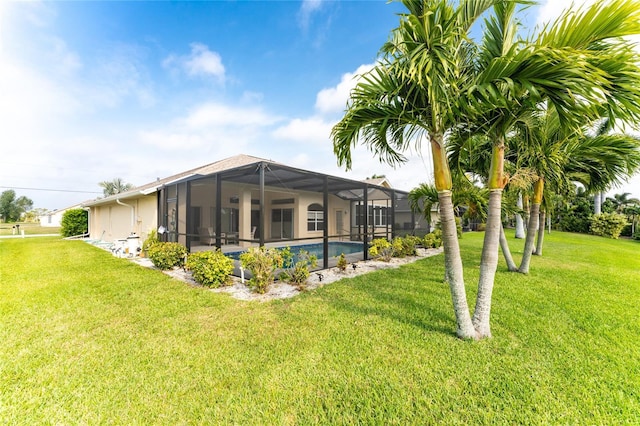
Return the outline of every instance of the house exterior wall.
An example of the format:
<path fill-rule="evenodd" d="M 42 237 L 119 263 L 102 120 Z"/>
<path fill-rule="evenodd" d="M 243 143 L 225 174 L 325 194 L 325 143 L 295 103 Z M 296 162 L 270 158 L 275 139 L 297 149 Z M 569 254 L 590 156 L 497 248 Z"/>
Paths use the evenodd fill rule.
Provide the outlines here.
<path fill-rule="evenodd" d="M 133 232 L 140 236 L 141 241 L 144 241 L 152 229 L 156 229 L 157 225 L 157 203 L 156 194 L 152 194 L 135 199 L 129 199 L 122 201 L 134 208 L 132 221 L 132 210 L 130 207 L 121 205 L 115 202 L 91 207 L 89 223 L 90 229 L 90 238 L 112 242 L 118 239 L 123 239 L 129 236 Z"/>
<path fill-rule="evenodd" d="M 60 227 L 62 218 L 65 212 L 69 210 L 75 209 L 82 208 L 79 204 L 70 207 L 53 211 L 38 217 L 39 222 L 41 227 Z"/>
<path fill-rule="evenodd" d="M 45 227 L 60 227 L 61 223 L 62 217 L 65 211 L 57 211 L 50 214 L 43 215 L 39 217 L 40 226 Z"/>
<path fill-rule="evenodd" d="M 316 231 L 309 231 L 307 225 L 307 215 L 309 207 L 313 204 L 323 205 L 323 194 L 312 192 L 303 192 L 298 195 L 296 205 L 297 219 L 294 218 L 296 225 L 296 238 L 322 238 L 324 233 L 322 230 Z M 343 233 L 348 233 L 350 201 L 338 198 L 334 195 L 329 195 L 328 200 L 327 212 L 329 217 L 324 218 L 325 227 L 328 222 L 328 235 L 333 236 Z M 343 230 L 337 229 L 336 213 L 339 211 L 343 216 Z"/>

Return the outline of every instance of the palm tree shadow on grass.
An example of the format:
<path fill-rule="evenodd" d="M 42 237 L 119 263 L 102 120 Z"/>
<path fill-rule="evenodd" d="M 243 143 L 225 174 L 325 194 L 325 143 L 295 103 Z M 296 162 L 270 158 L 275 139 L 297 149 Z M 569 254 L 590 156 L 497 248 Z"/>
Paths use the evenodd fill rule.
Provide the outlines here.
<path fill-rule="evenodd" d="M 412 266 L 408 265 L 397 269 L 381 271 L 374 281 L 366 276 L 355 278 L 349 286 L 349 297 L 333 298 L 327 302 L 332 307 L 357 315 L 365 316 L 370 315 L 392 319 L 400 323 L 409 325 L 425 331 L 435 332 L 455 336 L 455 318 L 450 313 L 450 298 L 448 286 L 440 279 L 420 277 L 418 271 L 410 272 Z"/>

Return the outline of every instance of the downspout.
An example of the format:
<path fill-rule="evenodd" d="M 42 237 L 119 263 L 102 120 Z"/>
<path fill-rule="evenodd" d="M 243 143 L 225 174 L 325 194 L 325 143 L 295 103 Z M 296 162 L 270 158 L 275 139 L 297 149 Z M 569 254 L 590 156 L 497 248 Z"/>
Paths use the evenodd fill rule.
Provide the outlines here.
<path fill-rule="evenodd" d="M 88 215 L 87 216 L 87 233 L 89 238 L 91 238 L 91 208 L 89 207 L 83 207 L 83 210 L 87 211 Z"/>
<path fill-rule="evenodd" d="M 123 206 L 130 207 L 131 209 L 131 234 L 134 234 L 135 214 L 135 207 L 131 205 L 121 202 L 119 198 L 116 198 L 116 203 Z"/>

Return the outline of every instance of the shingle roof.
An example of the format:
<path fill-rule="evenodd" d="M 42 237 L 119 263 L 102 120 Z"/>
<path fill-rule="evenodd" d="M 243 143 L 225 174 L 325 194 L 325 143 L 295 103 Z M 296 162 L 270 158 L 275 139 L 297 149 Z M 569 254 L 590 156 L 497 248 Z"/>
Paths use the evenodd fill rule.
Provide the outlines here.
<path fill-rule="evenodd" d="M 366 179 L 362 181 L 366 183 L 384 187 L 391 188 L 392 187 L 386 177 L 380 177 L 382 178 L 378 178 Z"/>
<path fill-rule="evenodd" d="M 89 206 L 106 203 L 118 199 L 124 199 L 134 197 L 141 195 L 147 195 L 157 191 L 162 186 L 167 183 L 177 181 L 195 175 L 207 175 L 224 171 L 256 163 L 265 162 L 276 164 L 281 164 L 273 161 L 248 155 L 242 154 L 227 158 L 202 166 L 173 175 L 133 188 L 130 190 L 111 196 L 95 200 L 82 203 L 83 206 Z"/>

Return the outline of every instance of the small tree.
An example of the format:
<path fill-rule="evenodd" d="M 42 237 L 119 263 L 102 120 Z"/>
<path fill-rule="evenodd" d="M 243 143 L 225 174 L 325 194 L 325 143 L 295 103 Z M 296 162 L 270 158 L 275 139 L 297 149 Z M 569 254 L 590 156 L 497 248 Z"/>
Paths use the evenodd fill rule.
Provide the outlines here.
<path fill-rule="evenodd" d="M 82 209 L 71 209 L 64 212 L 61 222 L 61 235 L 64 237 L 68 237 L 82 235 L 86 234 L 88 231 L 88 212 Z"/>
<path fill-rule="evenodd" d="M 5 222 L 15 222 L 19 220 L 22 214 L 30 210 L 33 206 L 33 201 L 24 196 L 16 198 L 16 194 L 14 190 L 7 190 L 0 194 L 0 218 Z"/>

